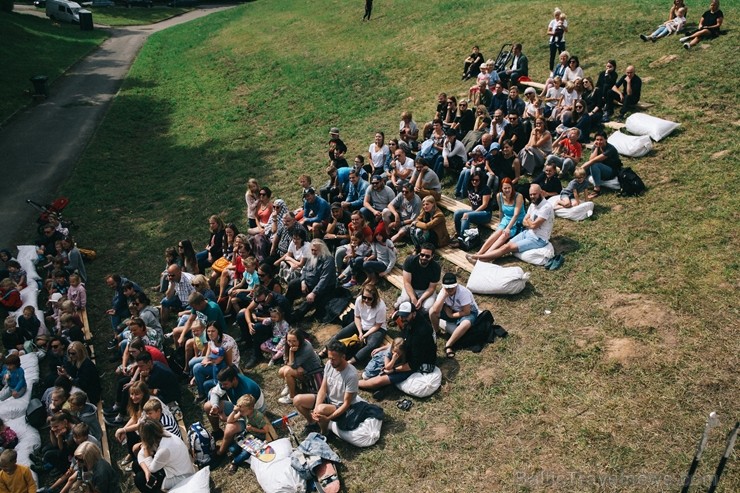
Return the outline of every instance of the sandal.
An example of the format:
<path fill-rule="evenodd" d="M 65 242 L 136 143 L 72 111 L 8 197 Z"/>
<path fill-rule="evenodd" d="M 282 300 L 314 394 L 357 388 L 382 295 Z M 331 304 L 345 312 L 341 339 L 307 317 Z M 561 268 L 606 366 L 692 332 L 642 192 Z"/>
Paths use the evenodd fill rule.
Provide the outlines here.
<path fill-rule="evenodd" d="M 592 200 L 600 196 L 601 194 L 601 190 L 594 189 L 592 193 L 589 194 L 587 198 L 590 200 Z"/>
<path fill-rule="evenodd" d="M 456 355 L 454 349 L 453 351 L 452 347 L 445 346 L 445 354 L 448 359 L 454 359 Z"/>
<path fill-rule="evenodd" d="M 228 469 L 228 471 L 230 474 L 234 474 L 238 471 L 239 465 L 234 463 L 231 463 Z"/>
<path fill-rule="evenodd" d="M 339 493 L 341 485 L 339 479 L 338 473 L 334 464 L 329 461 L 323 461 L 313 471 L 317 479 L 317 489 L 322 492 L 327 493 Z"/>

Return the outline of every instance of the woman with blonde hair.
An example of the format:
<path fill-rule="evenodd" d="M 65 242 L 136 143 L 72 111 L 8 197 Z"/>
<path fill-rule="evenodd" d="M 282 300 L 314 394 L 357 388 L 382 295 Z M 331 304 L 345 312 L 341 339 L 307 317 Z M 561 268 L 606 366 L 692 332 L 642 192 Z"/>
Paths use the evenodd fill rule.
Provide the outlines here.
<path fill-rule="evenodd" d="M 90 483 L 94 491 L 98 492 L 115 493 L 120 493 L 120 483 L 118 475 L 111 465 L 107 461 L 103 459 L 100 449 L 91 442 L 87 441 L 80 444 L 74 452 L 74 458 L 76 462 L 83 479 Z"/>
<path fill-rule="evenodd" d="M 422 199 L 422 210 L 415 220 L 411 224 L 411 238 L 417 252 L 420 250 L 422 244 L 429 242 L 436 247 L 443 247 L 449 245 L 450 237 L 446 225 L 444 215 L 441 210 L 437 207 L 436 202 L 433 196 L 429 195 Z"/>
<path fill-rule="evenodd" d="M 90 402 L 96 404 L 100 401 L 101 393 L 101 385 L 99 372 L 94 362 L 89 357 L 85 346 L 82 342 L 77 341 L 70 343 L 67 352 L 68 359 L 64 366 L 57 369 L 58 375 L 70 378 L 74 386 L 78 387 L 86 393 Z"/>
<path fill-rule="evenodd" d="M 219 258 L 223 255 L 223 249 L 225 242 L 225 224 L 222 218 L 217 215 L 211 215 L 208 220 L 209 226 L 210 238 L 204 250 L 196 254 L 196 258 L 198 266 L 198 270 L 201 274 Z"/>

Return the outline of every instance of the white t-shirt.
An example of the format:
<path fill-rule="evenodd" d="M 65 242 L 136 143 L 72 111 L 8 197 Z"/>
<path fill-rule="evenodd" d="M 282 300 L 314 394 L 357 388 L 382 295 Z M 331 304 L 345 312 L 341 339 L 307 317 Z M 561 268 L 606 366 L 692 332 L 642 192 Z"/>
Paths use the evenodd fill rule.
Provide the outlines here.
<path fill-rule="evenodd" d="M 357 371 L 353 365 L 347 364 L 344 370 L 340 372 L 333 368 L 330 362 L 327 362 L 324 369 L 324 377 L 327 384 L 327 397 L 328 402 L 338 407 L 343 404 L 345 393 L 354 393 L 355 395 L 351 404 L 358 402 L 358 392 L 359 388 Z"/>
<path fill-rule="evenodd" d="M 546 95 L 546 99 L 555 99 L 552 101 L 547 101 L 547 105 L 554 108 L 558 104 L 558 100 L 563 96 L 564 91 L 564 87 L 555 88 L 557 87 L 553 86 L 548 89 Z"/>
<path fill-rule="evenodd" d="M 138 456 L 139 462 L 146 461 L 150 471 L 155 472 L 164 469 L 166 477 L 171 478 L 177 476 L 190 475 L 195 472 L 191 459 L 189 451 L 187 447 L 181 438 L 171 435 L 167 435 L 162 438 L 159 446 L 153 457 L 145 458 L 143 448 L 139 451 Z"/>
<path fill-rule="evenodd" d="M 412 172 L 416 169 L 415 168 L 414 160 L 412 159 L 407 156 L 405 161 L 404 162 L 398 161 L 396 165 L 396 171 L 405 171 L 407 170 Z M 408 175 L 407 178 L 408 180 Z"/>
<path fill-rule="evenodd" d="M 477 313 L 479 310 L 472 293 L 468 288 L 460 284 L 459 283 L 453 295 L 448 295 L 447 291 L 443 288 L 439 293 L 437 299 L 444 299 L 444 305 L 449 306 L 454 311 L 460 311 L 464 306 L 471 305 L 471 313 Z"/>
<path fill-rule="evenodd" d="M 375 143 L 371 143 L 368 149 L 368 151 L 371 157 L 373 167 L 376 169 L 382 169 L 385 164 L 387 156 L 389 156 L 390 152 L 387 145 L 383 145 L 380 150 L 376 151 Z"/>
<path fill-rule="evenodd" d="M 295 260 L 299 261 L 310 256 L 310 243 L 304 242 L 300 248 L 297 248 L 295 242 L 291 241 L 288 249 L 288 253 L 292 255 Z"/>
<path fill-rule="evenodd" d="M 576 90 L 574 89 L 570 92 L 565 89 L 563 91 L 563 96 L 564 96 L 562 104 L 564 106 L 573 106 L 574 101 L 578 98 L 578 94 Z"/>
<path fill-rule="evenodd" d="M 532 222 L 541 217 L 545 217 L 545 221 L 538 227 L 531 230 L 535 235 L 548 242 L 551 235 L 554 223 L 554 211 L 551 204 L 547 200 L 543 198 L 538 205 L 531 203 L 527 212 L 527 214 Z"/>
<path fill-rule="evenodd" d="M 570 67 L 567 67 L 562 78 L 563 82 L 574 81 L 578 78 L 583 79 L 584 75 L 582 68 L 579 66 L 573 71 Z"/>
<path fill-rule="evenodd" d="M 355 316 L 360 318 L 362 326 L 361 328 L 362 332 L 368 331 L 376 324 L 380 323 L 382 329 L 387 329 L 386 320 L 387 309 L 383 300 L 379 300 L 377 307 L 373 308 L 363 303 L 361 295 L 356 298 L 355 305 Z"/>
<path fill-rule="evenodd" d="M 548 27 L 548 32 L 555 32 L 556 29 L 559 22 L 558 20 L 552 19 L 549 24 Z M 563 26 L 564 30 L 568 28 L 568 22 L 569 21 L 565 20 L 563 22 Z M 563 34 L 560 40 L 561 42 L 565 42 L 565 32 L 563 32 Z M 549 41 L 549 42 L 553 42 L 554 35 L 553 37 L 551 34 Z"/>

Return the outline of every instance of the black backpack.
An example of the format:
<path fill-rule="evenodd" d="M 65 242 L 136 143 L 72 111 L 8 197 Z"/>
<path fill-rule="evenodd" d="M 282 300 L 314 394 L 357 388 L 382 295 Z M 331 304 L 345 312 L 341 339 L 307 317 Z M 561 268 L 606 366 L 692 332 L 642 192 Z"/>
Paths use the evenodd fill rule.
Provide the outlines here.
<path fill-rule="evenodd" d="M 476 353 L 482 351 L 486 344 L 494 342 L 496 337 L 505 337 L 509 334 L 503 328 L 495 324 L 494 318 L 490 311 L 485 310 L 480 312 L 472 326 L 457 342 L 454 346 L 456 349 L 467 348 Z"/>
<path fill-rule="evenodd" d="M 619 170 L 618 179 L 620 186 L 619 196 L 640 196 L 646 189 L 644 183 L 640 177 L 629 167 L 625 167 Z"/>

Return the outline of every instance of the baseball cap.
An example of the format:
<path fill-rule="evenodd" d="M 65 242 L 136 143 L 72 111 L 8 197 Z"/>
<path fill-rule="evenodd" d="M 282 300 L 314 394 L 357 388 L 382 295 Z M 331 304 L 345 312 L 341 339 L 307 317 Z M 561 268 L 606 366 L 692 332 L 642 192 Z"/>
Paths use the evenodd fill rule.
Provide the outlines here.
<path fill-rule="evenodd" d="M 536 92 L 534 88 L 530 87 L 528 87 L 524 92 L 525 95 L 530 94 L 536 94 Z"/>
<path fill-rule="evenodd" d="M 331 134 L 339 134 L 339 132 L 340 132 L 338 127 L 331 127 L 330 131 L 328 132 Z"/>
<path fill-rule="evenodd" d="M 315 189 L 313 187 L 309 187 L 304 193 L 303 196 L 304 198 L 311 194 L 315 195 L 316 193 Z"/>
<path fill-rule="evenodd" d="M 399 305 L 398 312 L 397 311 L 398 316 L 403 318 L 407 317 L 412 313 L 413 309 L 413 308 L 410 302 L 404 302 Z"/>
<path fill-rule="evenodd" d="M 453 288 L 457 286 L 457 279 L 455 274 L 453 273 L 446 273 L 443 278 L 442 281 L 443 288 L 448 289 L 449 289 Z"/>

